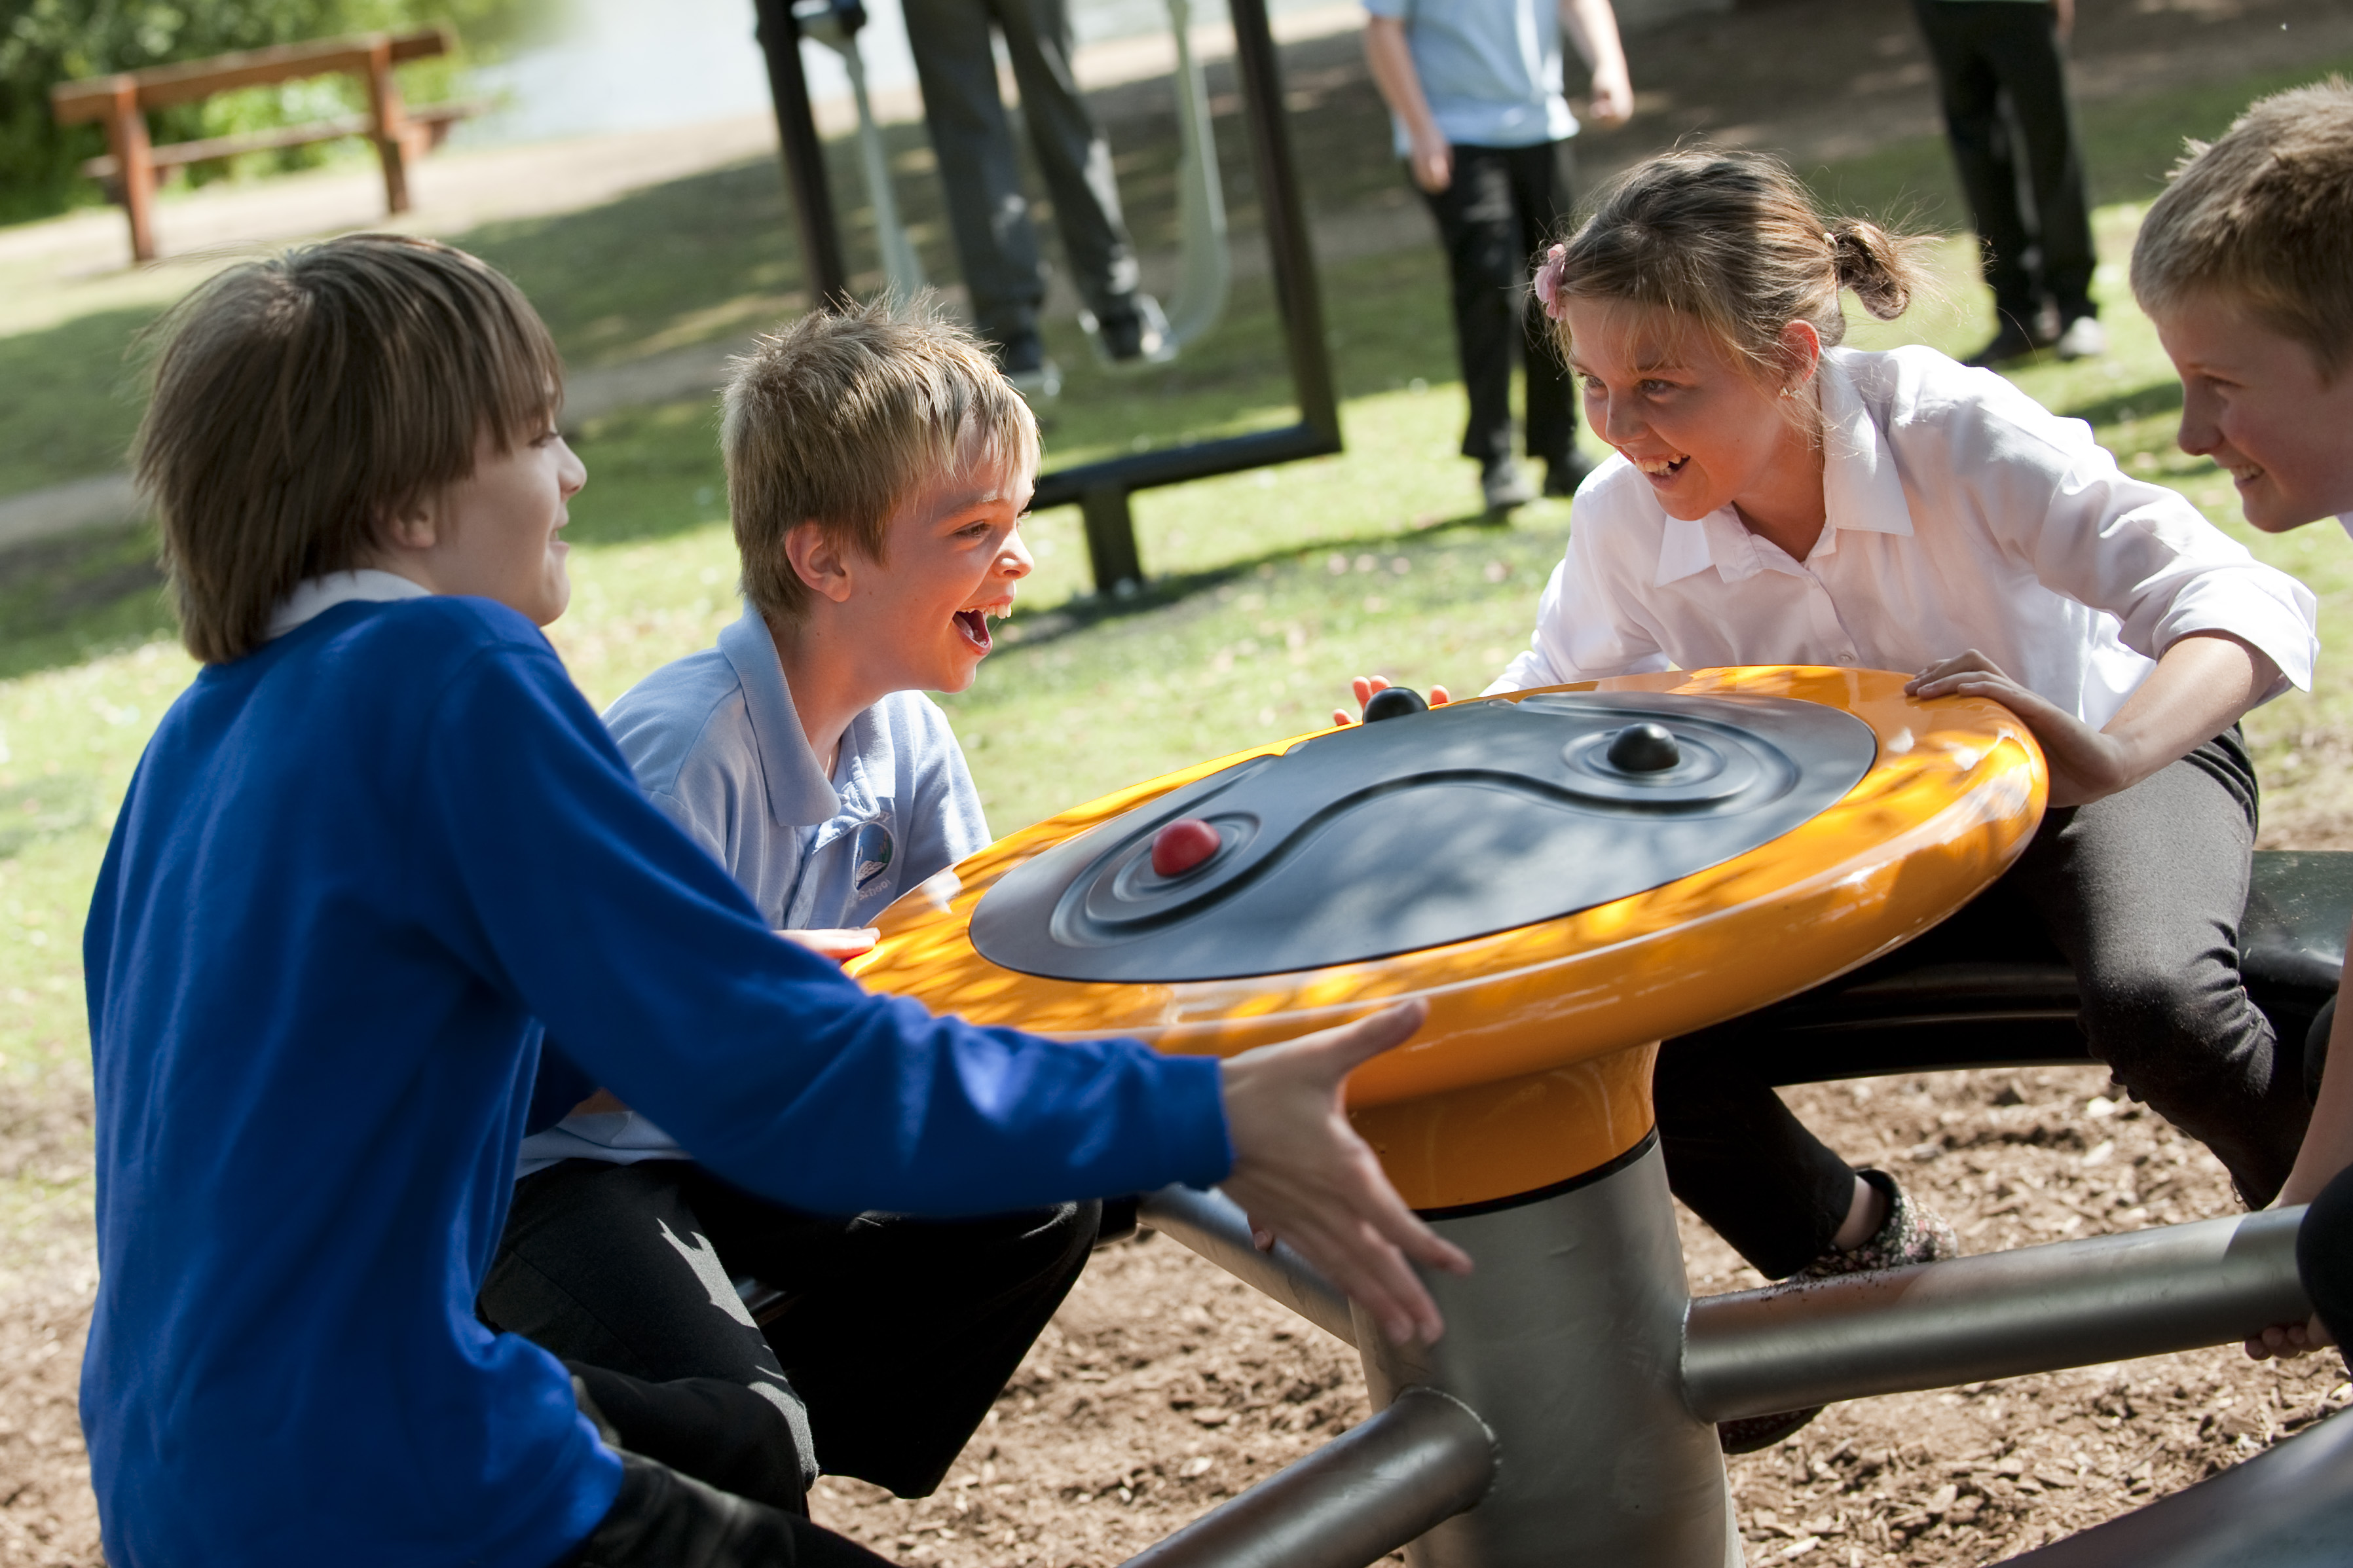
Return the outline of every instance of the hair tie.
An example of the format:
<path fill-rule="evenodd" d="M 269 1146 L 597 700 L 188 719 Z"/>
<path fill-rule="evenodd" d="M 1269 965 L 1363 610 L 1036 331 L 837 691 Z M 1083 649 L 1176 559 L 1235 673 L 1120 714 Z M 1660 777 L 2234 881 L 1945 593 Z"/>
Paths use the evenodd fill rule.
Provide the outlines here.
<path fill-rule="evenodd" d="M 1565 309 L 1560 300 L 1560 291 L 1565 274 L 1566 247 L 1560 243 L 1549 247 L 1545 259 L 1536 268 L 1533 281 L 1533 287 L 1547 319 L 1560 321 Z"/>
<path fill-rule="evenodd" d="M 1822 237 L 1826 244 L 1835 249 L 1839 242 L 1833 233 L 1830 231 L 1823 231 Z"/>

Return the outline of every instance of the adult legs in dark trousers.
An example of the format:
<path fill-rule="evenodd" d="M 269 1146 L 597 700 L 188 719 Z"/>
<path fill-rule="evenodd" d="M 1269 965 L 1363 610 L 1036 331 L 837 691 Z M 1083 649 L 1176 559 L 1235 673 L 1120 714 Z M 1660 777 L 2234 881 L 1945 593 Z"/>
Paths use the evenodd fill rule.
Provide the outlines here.
<path fill-rule="evenodd" d="M 1093 1245 L 1101 1207 L 1092 1202 L 962 1221 L 924 1221 L 892 1215 L 818 1216 L 766 1203 L 681 1160 L 617 1165 L 575 1159 L 522 1179 L 479 1305 L 484 1318 L 570 1362 L 631 1448 L 762 1502 L 797 1511 L 819 1467 L 916 1497 L 933 1491 L 1080 1273 Z M 731 1280 L 748 1273 L 786 1293 L 785 1311 L 762 1331 L 741 1302 Z M 600 1384 L 593 1368 L 620 1374 L 625 1384 Z"/>
<path fill-rule="evenodd" d="M 1008 373 L 1028 373 L 1044 363 L 1036 321 L 1045 292 L 1045 272 L 1020 176 L 990 41 L 992 26 L 1002 34 L 1020 94 L 1021 110 L 1081 297 L 1096 319 L 1107 351 L 1117 359 L 1140 323 L 1137 262 L 1124 221 L 1108 142 L 1088 110 L 1071 70 L 1071 36 L 1065 0 L 904 0 L 904 15 L 955 239 L 980 336 L 999 346 Z"/>
<path fill-rule="evenodd" d="M 1480 462 L 1488 505 L 1494 510 L 1531 499 L 1514 465 L 1510 384 L 1515 347 L 1525 370 L 1525 453 L 1547 464 L 1546 493 L 1570 494 L 1587 469 L 1576 453 L 1574 409 L 1568 377 L 1538 302 L 1526 286 L 1532 262 L 1554 235 L 1572 205 L 1569 143 L 1562 142 L 1507 148 L 1454 144 L 1451 183 L 1442 192 L 1425 193 L 1448 258 L 1460 363 L 1471 406 L 1461 452 Z"/>
<path fill-rule="evenodd" d="M 2236 955 L 2255 825 L 2256 786 L 2251 763 L 2234 729 L 2131 789 L 2083 807 L 2052 812 L 2013 868 L 1969 907 L 1913 945 L 1955 957 L 2010 955 L 2021 932 L 2041 932 L 2076 972 L 2087 1047 L 2133 1094 L 2217 1153 L 2251 1207 L 2269 1203 L 2291 1170 L 2308 1113 L 2299 1071 L 2279 1069 L 2272 1027 L 2241 984 Z M 1787 1110 L 1736 1024 L 1665 1044 L 1654 1079 L 1659 1127 L 1672 1190 L 1767 1278 L 1784 1279 L 1826 1253 L 1849 1212 L 1857 1175 Z"/>
<path fill-rule="evenodd" d="M 1970 204 L 1998 314 L 1998 336 L 1972 363 L 1993 363 L 2028 351 L 2044 299 L 2054 301 L 2062 327 L 2062 354 L 2071 358 L 2068 333 L 2087 353 L 2102 348 L 2090 288 L 2096 264 L 2085 193 L 2084 165 L 2067 91 L 2054 6 L 2038 0 L 1915 0 L 1915 9 L 1936 69 L 1940 100 L 1962 184 Z M 2032 210 L 2021 205 L 2021 167 Z"/>

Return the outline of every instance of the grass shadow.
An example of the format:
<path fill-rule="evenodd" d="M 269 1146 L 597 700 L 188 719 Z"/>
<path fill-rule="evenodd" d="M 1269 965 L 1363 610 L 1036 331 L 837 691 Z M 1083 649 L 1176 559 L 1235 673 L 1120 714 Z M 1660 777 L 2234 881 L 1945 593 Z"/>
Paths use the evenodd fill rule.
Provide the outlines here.
<path fill-rule="evenodd" d="M 158 560 L 157 539 L 152 524 L 140 524 L 37 541 L 0 551 L 0 680 L 82 663 L 100 654 L 173 634 L 176 627 Z"/>
<path fill-rule="evenodd" d="M 2184 392 L 2179 378 L 2168 377 L 2133 389 L 2109 394 L 2054 410 L 2063 416 L 2083 419 L 2097 426 L 2179 413 L 2183 406 Z"/>

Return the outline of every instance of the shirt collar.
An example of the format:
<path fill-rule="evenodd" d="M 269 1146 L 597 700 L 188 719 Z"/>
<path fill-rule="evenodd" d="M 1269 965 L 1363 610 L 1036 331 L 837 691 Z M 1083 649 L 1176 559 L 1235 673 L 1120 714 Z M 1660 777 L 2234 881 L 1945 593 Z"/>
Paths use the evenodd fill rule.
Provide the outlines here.
<path fill-rule="evenodd" d="M 840 811 L 840 799 L 810 747 L 797 715 L 771 633 L 757 608 L 747 605 L 742 617 L 721 631 L 717 646 L 734 669 L 745 696 L 746 711 L 761 762 L 771 817 L 781 826 L 804 826 L 826 823 Z"/>
<path fill-rule="evenodd" d="M 1841 531 L 1870 531 L 1909 537 L 1915 531 L 1891 447 L 1862 400 L 1842 350 L 1824 353 L 1816 372 L 1823 416 L 1825 528 L 1812 556 L 1833 554 Z M 1664 522 L 1654 584 L 1662 586 L 1714 565 L 1726 583 L 1743 581 L 1768 564 L 1756 540 L 1729 506 L 1696 521 L 1667 517 L 1653 495 L 1646 498 Z"/>
<path fill-rule="evenodd" d="M 265 640 L 273 640 L 290 633 L 334 605 L 348 602 L 385 602 L 429 595 L 429 590 L 409 579 L 394 573 L 374 569 L 362 569 L 303 580 L 274 610 L 265 631 Z"/>

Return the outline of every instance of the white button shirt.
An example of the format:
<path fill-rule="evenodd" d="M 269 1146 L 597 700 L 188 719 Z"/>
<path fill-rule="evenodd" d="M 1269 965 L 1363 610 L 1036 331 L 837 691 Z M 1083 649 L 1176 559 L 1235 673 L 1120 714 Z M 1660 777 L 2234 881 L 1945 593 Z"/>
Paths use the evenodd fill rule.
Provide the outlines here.
<path fill-rule="evenodd" d="M 1488 690 L 1507 691 L 1617 675 L 1745 664 L 1798 663 L 1913 670 L 1975 647 L 2019 682 L 2098 728 L 2105 725 L 2172 642 L 2193 631 L 2230 632 L 2265 653 L 2282 674 L 2264 700 L 2309 684 L 2317 648 L 2315 595 L 2299 581 L 2256 562 L 2172 489 L 2126 477 L 2083 421 L 2055 416 L 1994 373 L 1966 368 L 1926 347 L 1880 353 L 1832 349 L 1820 362 L 1827 523 L 1803 563 L 1748 531 L 1729 506 L 1694 521 L 1669 517 L 1641 471 L 1613 455 L 1577 490 L 1569 550 L 1545 589 L 1530 646 Z"/>

